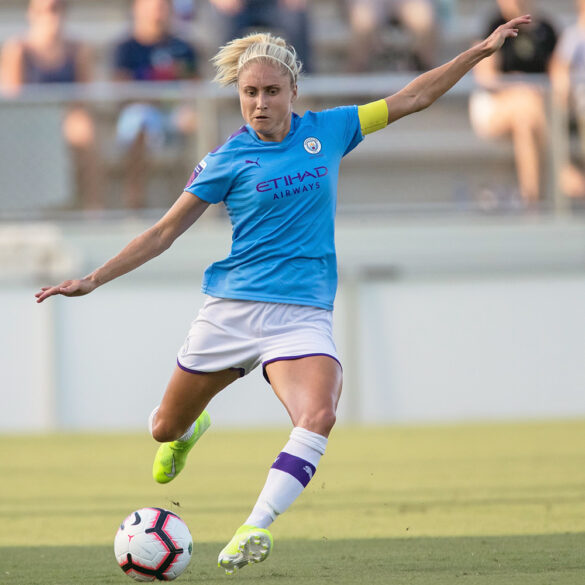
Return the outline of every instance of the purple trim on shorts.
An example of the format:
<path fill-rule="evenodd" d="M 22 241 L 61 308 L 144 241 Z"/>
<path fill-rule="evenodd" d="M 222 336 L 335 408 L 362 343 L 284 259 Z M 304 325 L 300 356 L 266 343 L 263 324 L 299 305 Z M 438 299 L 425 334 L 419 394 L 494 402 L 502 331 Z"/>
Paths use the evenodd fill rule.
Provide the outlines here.
<path fill-rule="evenodd" d="M 325 356 L 329 357 L 333 359 L 342 367 L 341 363 L 338 358 L 330 354 L 326 353 L 309 353 L 311 354 L 306 354 L 294 356 L 286 356 L 273 358 L 262 363 L 262 367 L 263 375 L 266 381 L 270 384 L 270 381 L 267 374 L 266 370 L 266 366 L 273 362 L 280 361 L 284 361 L 300 359 L 308 357 L 321 356 Z"/>
<path fill-rule="evenodd" d="M 299 481 L 305 488 L 314 475 L 316 470 L 315 466 L 303 459 L 283 451 L 278 456 L 270 468 L 279 470 L 289 474 Z"/>
<path fill-rule="evenodd" d="M 206 372 L 198 370 L 190 369 L 184 366 L 180 363 L 178 359 L 177 360 L 177 364 L 179 368 L 189 373 L 198 374 L 205 374 L 214 373 L 212 372 Z M 239 372 L 240 377 L 243 377 L 246 373 L 244 368 L 235 367 L 231 367 L 230 370 L 235 370 Z"/>

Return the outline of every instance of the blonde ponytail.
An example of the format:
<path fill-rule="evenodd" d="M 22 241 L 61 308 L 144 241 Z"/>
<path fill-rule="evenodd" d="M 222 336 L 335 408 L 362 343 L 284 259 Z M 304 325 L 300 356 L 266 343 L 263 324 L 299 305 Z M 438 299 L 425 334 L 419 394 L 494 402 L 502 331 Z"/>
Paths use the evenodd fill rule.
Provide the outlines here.
<path fill-rule="evenodd" d="M 218 82 L 222 87 L 237 83 L 240 72 L 245 65 L 252 59 L 268 62 L 277 63 L 283 72 L 291 76 L 292 86 L 296 85 L 303 64 L 298 60 L 295 49 L 287 44 L 285 40 L 270 33 L 254 33 L 244 37 L 235 39 L 220 48 L 219 52 L 211 60 L 217 71 L 214 81 Z"/>

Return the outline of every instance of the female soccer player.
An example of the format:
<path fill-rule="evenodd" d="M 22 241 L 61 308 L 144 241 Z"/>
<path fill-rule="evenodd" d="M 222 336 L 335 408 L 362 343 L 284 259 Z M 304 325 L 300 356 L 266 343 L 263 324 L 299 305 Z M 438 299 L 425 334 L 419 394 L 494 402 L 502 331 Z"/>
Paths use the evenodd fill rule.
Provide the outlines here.
<path fill-rule="evenodd" d="M 38 303 L 53 295 L 78 296 L 90 293 L 99 286 L 134 269 L 163 252 L 196 221 L 211 203 L 225 203 L 233 226 L 232 250 L 226 259 L 213 263 L 205 272 L 202 289 L 208 296 L 178 355 L 177 365 L 161 402 L 149 419 L 153 437 L 161 443 L 152 469 L 156 482 L 170 482 L 184 467 L 188 452 L 209 426 L 209 414 L 203 409 L 216 394 L 236 379 L 262 364 L 264 375 L 290 415 L 294 427 L 286 444 L 270 468 L 264 487 L 249 517 L 219 555 L 218 564 L 230 573 L 247 564 L 265 560 L 274 544 L 268 526 L 297 498 L 313 476 L 334 425 L 343 377 L 332 336 L 332 310 L 337 281 L 333 230 L 339 163 L 366 135 L 402 117 L 428 107 L 482 59 L 497 51 L 506 39 L 517 35 L 519 26 L 530 22 L 530 16 L 518 17 L 501 26 L 483 41 L 449 62 L 418 77 L 398 93 L 367 105 L 342 107 L 299 116 L 293 112 L 300 66 L 293 48 L 271 34 L 256 34 L 231 41 L 214 57 L 218 83 L 237 86 L 245 125 L 197 165 L 183 193 L 160 221 L 130 242 L 120 253 L 86 277 L 43 288 L 36 295 Z"/>

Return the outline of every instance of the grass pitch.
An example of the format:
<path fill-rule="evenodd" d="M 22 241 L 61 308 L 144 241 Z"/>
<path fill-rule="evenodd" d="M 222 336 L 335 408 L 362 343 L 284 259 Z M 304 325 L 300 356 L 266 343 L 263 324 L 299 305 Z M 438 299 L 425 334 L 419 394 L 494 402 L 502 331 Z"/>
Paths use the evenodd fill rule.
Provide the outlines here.
<path fill-rule="evenodd" d="M 287 439 L 288 431 L 209 431 L 193 451 L 189 464 L 178 479 L 163 487 L 152 482 L 150 471 L 156 445 L 147 435 L 65 435 L 0 437 L 0 522 L 0 585 L 92 585 L 132 583 L 115 564 L 112 541 L 120 521 L 133 510 L 145 506 L 160 506 L 174 510 L 188 523 L 195 541 L 194 559 L 177 583 L 261 582 L 268 585 L 309 584 L 372 584 L 575 585 L 585 578 L 585 420 L 548 423 L 336 429 L 317 473 L 299 500 L 272 527 L 276 545 L 270 558 L 261 565 L 245 568 L 232 578 L 216 567 L 217 554 L 245 519 L 262 486 L 270 463 Z"/>

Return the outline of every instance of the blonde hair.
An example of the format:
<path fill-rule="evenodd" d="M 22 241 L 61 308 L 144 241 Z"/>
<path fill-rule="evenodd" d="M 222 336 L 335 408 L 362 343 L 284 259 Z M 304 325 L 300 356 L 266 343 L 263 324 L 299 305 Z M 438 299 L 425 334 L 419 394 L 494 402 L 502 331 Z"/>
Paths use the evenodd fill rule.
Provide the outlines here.
<path fill-rule="evenodd" d="M 268 33 L 253 33 L 244 37 L 235 39 L 222 46 L 219 51 L 211 60 L 217 71 L 214 81 L 223 86 L 237 84 L 240 72 L 247 63 L 253 59 L 268 63 L 277 63 L 283 72 L 291 76 L 292 85 L 295 86 L 302 68 L 302 63 L 298 60 L 295 49 L 286 43 L 284 39 Z"/>

